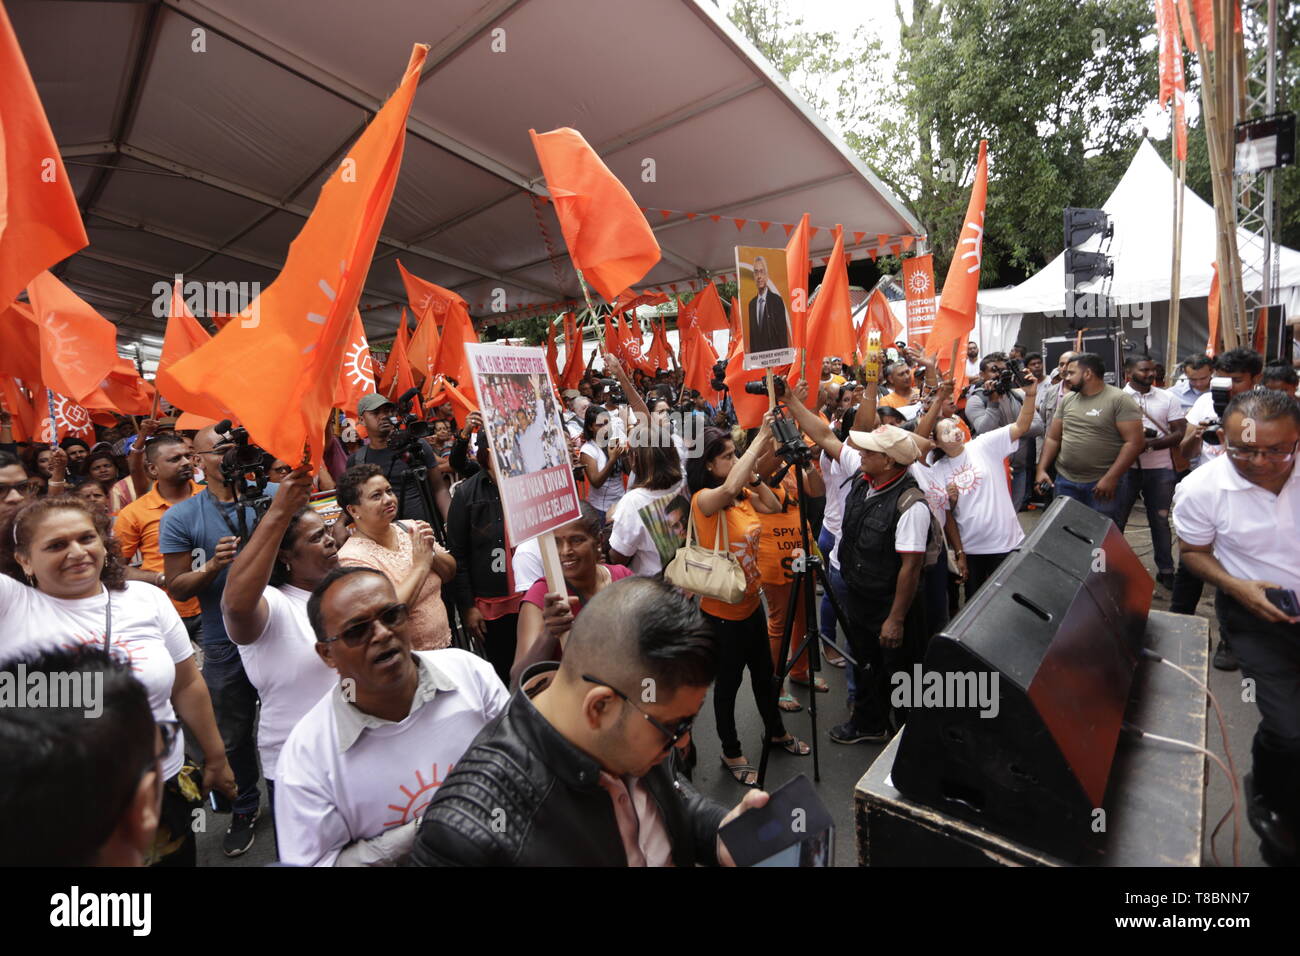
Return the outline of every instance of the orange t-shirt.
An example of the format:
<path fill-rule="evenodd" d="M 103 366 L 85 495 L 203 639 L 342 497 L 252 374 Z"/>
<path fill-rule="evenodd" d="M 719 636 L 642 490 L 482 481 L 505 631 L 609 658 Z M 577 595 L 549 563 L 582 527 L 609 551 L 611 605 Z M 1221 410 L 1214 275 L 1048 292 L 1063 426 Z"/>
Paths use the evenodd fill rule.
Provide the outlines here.
<path fill-rule="evenodd" d="M 784 478 L 779 489 L 775 489 L 776 497 L 784 504 L 784 510 L 773 514 L 757 514 L 762 531 L 758 552 L 758 564 L 763 585 L 786 585 L 792 580 L 791 559 L 802 550 L 802 536 L 799 520 L 799 512 L 796 480 L 792 469 Z"/>
<path fill-rule="evenodd" d="M 726 515 L 726 530 L 731 550 L 743 568 L 746 578 L 746 593 L 739 604 L 726 604 L 710 597 L 702 597 L 700 607 L 702 611 L 722 619 L 738 621 L 747 619 L 759 607 L 761 580 L 758 564 L 758 554 L 761 535 L 761 524 L 747 492 L 733 505 L 707 518 L 698 507 L 698 491 L 691 502 L 697 540 L 701 546 L 712 548 L 718 532 L 717 523 L 719 516 Z"/>
<path fill-rule="evenodd" d="M 912 404 L 915 404 L 917 400 L 912 399 L 909 395 L 903 395 L 896 392 L 892 392 L 878 401 L 878 405 L 895 408 L 902 408 Z"/>

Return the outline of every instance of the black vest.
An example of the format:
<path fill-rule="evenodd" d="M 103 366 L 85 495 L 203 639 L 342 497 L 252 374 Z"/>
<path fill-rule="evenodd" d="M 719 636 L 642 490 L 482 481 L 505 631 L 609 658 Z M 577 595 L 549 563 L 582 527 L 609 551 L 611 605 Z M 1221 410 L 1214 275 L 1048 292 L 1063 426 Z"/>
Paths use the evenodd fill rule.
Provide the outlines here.
<path fill-rule="evenodd" d="M 872 487 L 866 478 L 855 481 L 845 499 L 839 554 L 841 572 L 847 587 L 874 597 L 892 598 L 902 563 L 895 546 L 895 532 L 899 518 L 898 501 L 906 490 L 919 487 L 914 478 L 906 472 L 886 489 L 868 497 Z"/>

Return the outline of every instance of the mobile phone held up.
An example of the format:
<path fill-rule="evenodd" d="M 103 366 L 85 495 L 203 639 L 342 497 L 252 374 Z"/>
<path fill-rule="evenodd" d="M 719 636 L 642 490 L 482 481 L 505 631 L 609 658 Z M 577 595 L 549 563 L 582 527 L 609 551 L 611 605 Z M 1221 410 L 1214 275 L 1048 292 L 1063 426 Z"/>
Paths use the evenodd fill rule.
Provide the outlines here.
<path fill-rule="evenodd" d="M 1300 602 L 1297 598 L 1295 591 L 1289 589 L 1275 588 L 1267 588 L 1264 593 L 1267 599 L 1276 607 L 1289 617 L 1300 617 Z"/>

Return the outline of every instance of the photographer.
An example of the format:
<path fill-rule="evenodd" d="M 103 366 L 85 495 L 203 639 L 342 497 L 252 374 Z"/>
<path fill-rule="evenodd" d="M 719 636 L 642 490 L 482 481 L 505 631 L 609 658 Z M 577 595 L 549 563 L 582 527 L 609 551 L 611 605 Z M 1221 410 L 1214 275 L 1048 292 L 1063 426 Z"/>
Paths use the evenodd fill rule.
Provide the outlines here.
<path fill-rule="evenodd" d="M 1300 581 L 1295 554 L 1295 530 L 1300 524 L 1300 476 L 1295 469 L 1295 456 L 1300 444 L 1300 408 L 1293 399 L 1273 389 L 1239 393 L 1226 408 L 1223 419 L 1225 453 L 1198 469 L 1180 484 L 1174 499 L 1174 518 L 1182 559 L 1193 573 L 1218 589 L 1216 612 L 1247 677 L 1254 681 L 1260 721 L 1253 743 L 1253 773 L 1245 778 L 1249 820 L 1262 838 L 1264 859 L 1275 865 L 1296 865 L 1300 860 L 1297 850 L 1297 827 L 1300 823 L 1300 617 L 1294 604 Z"/>
<path fill-rule="evenodd" d="M 409 474 L 412 464 L 427 467 L 431 478 L 437 472 L 438 458 L 426 442 L 417 440 L 409 443 L 411 465 L 406 460 L 406 448 L 393 448 L 393 440 L 398 437 L 398 409 L 394 402 L 380 394 L 368 394 L 360 400 L 357 407 L 358 415 L 367 430 L 367 443 L 352 453 L 347 460 L 348 469 L 358 464 L 373 464 L 378 466 L 400 496 L 400 517 L 429 522 L 434 522 L 434 516 L 429 513 L 415 476 Z"/>
<path fill-rule="evenodd" d="M 1027 393 L 1015 384 L 1015 371 L 1009 367 L 1009 360 L 1002 352 L 992 352 L 980 361 L 981 382 L 972 386 L 968 395 L 965 413 L 974 434 L 980 436 L 1017 422 Z M 1022 510 L 1028 499 L 1030 479 L 1035 462 L 1035 440 L 1044 434 L 1045 426 L 1043 419 L 1035 412 L 1010 459 L 1012 482 L 1011 502 L 1016 512 Z"/>
<path fill-rule="evenodd" d="M 200 493 L 170 506 L 161 517 L 158 546 L 163 556 L 166 589 L 175 602 L 198 598 L 201 610 L 202 674 L 208 687 L 230 765 L 235 774 L 238 796 L 232 807 L 232 820 L 222 845 L 226 856 L 241 856 L 253 844 L 253 828 L 260 814 L 259 775 L 254 729 L 258 697 L 245 672 L 237 646 L 228 638 L 220 603 L 228 571 L 240 545 L 241 521 L 250 533 L 258 521 L 253 505 L 237 501 L 236 489 L 227 483 L 221 467 L 224 455 L 235 446 L 212 425 L 197 432 L 192 449 L 206 476 L 206 488 Z M 278 486 L 268 483 L 263 494 L 273 496 Z"/>
<path fill-rule="evenodd" d="M 1231 384 L 1225 389 L 1220 385 L 1217 397 L 1213 377 L 1209 391 L 1200 395 L 1186 414 L 1187 431 L 1180 445 L 1180 452 L 1194 467 L 1205 464 L 1223 453 L 1222 432 L 1220 426 L 1221 416 L 1232 398 L 1255 387 L 1263 370 L 1262 356 L 1250 349 L 1240 348 L 1222 353 L 1214 359 L 1214 378 L 1228 378 Z M 1210 441 L 1204 438 L 1208 430 Z"/>

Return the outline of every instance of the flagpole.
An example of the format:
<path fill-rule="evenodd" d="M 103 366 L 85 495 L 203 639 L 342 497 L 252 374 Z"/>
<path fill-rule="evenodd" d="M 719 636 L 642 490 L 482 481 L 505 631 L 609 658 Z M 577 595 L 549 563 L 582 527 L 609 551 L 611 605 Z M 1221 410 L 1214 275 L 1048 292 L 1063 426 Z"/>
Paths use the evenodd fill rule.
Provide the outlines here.
<path fill-rule="evenodd" d="M 1180 320 L 1180 303 L 1182 237 L 1185 161 L 1180 161 L 1177 154 L 1177 130 L 1171 138 L 1174 198 L 1172 213 L 1173 223 L 1173 234 L 1169 315 L 1167 326 L 1166 369 L 1172 375 L 1178 360 L 1178 340 Z"/>
<path fill-rule="evenodd" d="M 48 412 L 51 429 L 51 439 L 50 446 L 53 450 L 58 447 L 57 423 L 56 419 L 54 395 L 51 389 L 47 387 L 47 398 Z"/>
<path fill-rule="evenodd" d="M 585 280 L 582 270 L 575 265 L 575 271 L 581 287 L 583 295 L 596 328 L 599 339 L 603 350 L 606 345 L 604 332 L 598 319 L 595 306 L 592 300 L 589 288 Z"/>

